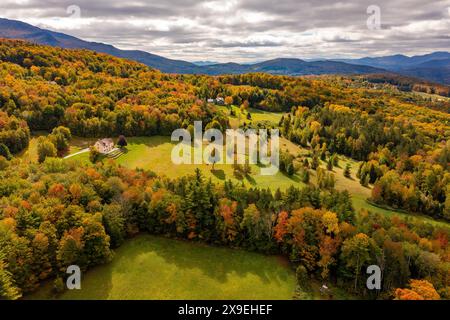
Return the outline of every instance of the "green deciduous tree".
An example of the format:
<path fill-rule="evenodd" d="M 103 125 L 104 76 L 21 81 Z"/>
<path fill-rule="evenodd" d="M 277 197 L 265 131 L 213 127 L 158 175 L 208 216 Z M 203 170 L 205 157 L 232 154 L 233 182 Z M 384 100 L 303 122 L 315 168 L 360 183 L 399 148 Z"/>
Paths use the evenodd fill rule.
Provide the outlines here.
<path fill-rule="evenodd" d="M 40 163 L 44 162 L 46 158 L 51 157 L 56 157 L 57 155 L 57 150 L 54 145 L 49 139 L 44 137 L 40 137 L 38 141 L 37 149 L 38 155 L 38 160 Z"/>
<path fill-rule="evenodd" d="M 353 237 L 346 240 L 343 243 L 341 255 L 341 259 L 343 260 L 346 267 L 353 272 L 354 278 L 354 290 L 357 291 L 358 282 L 363 266 L 367 266 L 374 258 L 373 254 L 379 250 L 374 242 L 370 237 L 363 233 L 359 233 Z"/>

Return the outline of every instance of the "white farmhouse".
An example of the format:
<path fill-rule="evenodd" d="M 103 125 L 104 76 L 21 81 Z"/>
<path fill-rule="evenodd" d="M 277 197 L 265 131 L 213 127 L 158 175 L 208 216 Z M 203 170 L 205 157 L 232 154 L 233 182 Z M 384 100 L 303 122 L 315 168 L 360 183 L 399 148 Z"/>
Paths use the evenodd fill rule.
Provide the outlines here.
<path fill-rule="evenodd" d="M 109 153 L 110 152 L 114 149 L 114 143 L 112 139 L 106 138 L 97 141 L 94 146 L 100 153 L 105 154 Z"/>
<path fill-rule="evenodd" d="M 216 104 L 220 105 L 224 105 L 225 103 L 225 102 L 224 98 L 220 97 L 219 96 L 216 100 Z"/>

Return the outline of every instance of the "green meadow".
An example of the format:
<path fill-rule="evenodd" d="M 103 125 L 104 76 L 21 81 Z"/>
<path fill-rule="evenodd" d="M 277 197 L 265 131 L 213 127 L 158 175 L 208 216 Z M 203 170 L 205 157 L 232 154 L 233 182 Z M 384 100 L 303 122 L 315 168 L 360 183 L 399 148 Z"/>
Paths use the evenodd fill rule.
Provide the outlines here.
<path fill-rule="evenodd" d="M 231 128 L 237 128 L 241 127 L 245 124 L 250 124 L 267 123 L 276 127 L 280 121 L 282 117 L 283 113 L 269 112 L 257 109 L 250 108 L 246 111 L 242 111 L 241 109 L 236 106 L 216 106 L 220 111 L 228 115 L 229 120 Z M 247 113 L 250 113 L 252 119 L 247 119 Z M 234 110 L 234 115 L 230 115 L 230 110 Z"/>
<path fill-rule="evenodd" d="M 153 137 L 137 137 L 127 139 L 128 145 L 121 156 L 115 160 L 118 164 L 128 168 L 138 168 L 150 170 L 161 176 L 166 176 L 170 178 L 176 178 L 193 174 L 196 168 L 201 170 L 205 177 L 210 178 L 217 183 L 223 182 L 230 180 L 236 183 L 242 183 L 247 186 L 252 187 L 266 188 L 277 189 L 275 188 L 285 189 L 292 185 L 296 186 L 300 186 L 304 185 L 296 175 L 291 177 L 279 172 L 275 175 L 271 176 L 267 176 L 261 175 L 260 167 L 256 165 L 251 165 L 252 173 L 240 180 L 235 178 L 233 172 L 233 166 L 226 164 L 216 164 L 213 171 L 212 165 L 204 164 L 186 164 L 174 165 L 171 159 L 172 150 L 176 143 L 170 141 L 170 137 L 155 136 Z M 89 164 L 89 153 L 84 153 L 72 157 L 71 160 Z"/>
<path fill-rule="evenodd" d="M 184 300 L 207 299 L 246 299 L 250 300 L 267 299 L 283 300 L 292 299 L 295 289 L 295 274 L 285 259 L 277 256 L 267 256 L 260 254 L 226 248 L 208 246 L 203 244 L 181 241 L 146 235 L 142 235 L 128 241 L 115 251 L 115 256 L 111 263 L 94 268 L 82 276 L 82 285 L 81 290 L 66 291 L 60 295 L 56 296 L 52 293 L 52 283 L 48 283 L 26 299 L 55 299 L 82 300 L 99 299 L 103 300 L 114 299 L 142 300 L 147 299 L 155 300 L 178 299 Z"/>
<path fill-rule="evenodd" d="M 171 159 L 172 148 L 178 143 L 170 142 L 170 137 L 160 136 L 127 138 L 128 144 L 121 156 L 114 160 L 119 164 L 130 169 L 139 168 L 152 171 L 159 175 L 175 178 L 193 174 L 196 168 L 200 169 L 206 178 L 211 178 L 214 183 L 221 183 L 230 180 L 236 183 L 241 183 L 248 187 L 269 188 L 274 191 L 278 189 L 285 190 L 291 186 L 300 187 L 305 186 L 298 175 L 290 176 L 280 172 L 272 176 L 264 176 L 260 174 L 260 167 L 256 165 L 251 165 L 251 173 L 242 179 L 236 179 L 233 173 L 233 166 L 225 164 L 216 164 L 213 171 L 212 165 L 202 164 L 187 164 L 175 165 Z M 446 222 L 437 221 L 429 217 L 413 215 L 387 208 L 383 208 L 375 206 L 366 201 L 371 195 L 371 187 L 363 187 L 355 176 L 359 166 L 359 162 L 340 155 L 339 166 L 332 169 L 336 179 L 336 190 L 347 190 L 352 196 L 354 206 L 357 211 L 364 209 L 386 215 L 417 218 L 435 225 L 448 226 Z M 279 123 L 283 113 L 268 112 L 251 108 L 246 112 L 235 106 L 217 106 L 219 111 L 229 115 L 229 121 L 232 128 L 242 127 L 244 123 L 249 124 L 262 123 L 275 126 Z M 295 144 L 284 138 L 280 138 L 280 148 L 290 153 L 299 159 L 303 157 L 309 157 L 309 151 Z M 68 154 L 74 154 L 94 144 L 97 139 L 73 137 Z M 44 133 L 36 133 L 31 140 L 28 149 L 21 154 L 21 158 L 27 161 L 37 161 L 37 138 Z M 87 152 L 71 157 L 69 161 L 76 161 L 83 164 L 90 164 L 89 153 Z M 351 166 L 351 178 L 344 177 L 344 168 L 348 162 Z M 311 170 L 311 182 L 316 182 L 315 171 Z M 247 119 L 247 112 L 251 113 L 251 120 Z M 321 167 L 326 169 L 326 163 L 321 162 Z M 234 115 L 230 117 L 229 113 L 232 108 Z"/>
<path fill-rule="evenodd" d="M 298 175 L 290 176 L 280 172 L 272 176 L 264 176 L 260 174 L 260 167 L 256 165 L 251 165 L 252 173 L 240 180 L 236 179 L 233 173 L 233 166 L 225 164 L 216 164 L 212 171 L 212 165 L 202 164 L 186 164 L 176 165 L 172 163 L 171 158 L 172 150 L 176 143 L 170 141 L 170 137 L 158 136 L 151 137 L 133 137 L 127 139 L 128 145 L 121 156 L 113 161 L 127 168 L 139 168 L 153 171 L 157 174 L 166 176 L 170 178 L 176 178 L 193 174 L 196 168 L 200 169 L 206 178 L 211 178 L 214 183 L 221 183 L 230 180 L 236 183 L 241 183 L 249 187 L 269 188 L 274 191 L 279 188 L 283 191 L 292 185 L 298 187 L 305 186 Z M 339 166 L 332 169 L 336 179 L 336 189 L 349 191 L 352 196 L 354 206 L 357 211 L 364 209 L 385 215 L 416 218 L 437 225 L 448 227 L 448 223 L 435 220 L 426 216 L 413 215 L 391 209 L 374 206 L 366 201 L 371 195 L 371 187 L 363 187 L 355 176 L 360 162 L 340 156 Z M 307 157 L 309 151 L 300 147 L 285 139 L 280 137 L 280 146 L 282 150 L 288 151 L 295 156 Z M 92 145 L 97 140 L 75 137 L 71 142 L 69 154 L 73 154 Z M 20 156 L 27 161 L 37 161 L 37 137 L 33 137 L 30 142 L 30 147 Z M 84 164 L 90 164 L 89 153 L 85 152 L 66 160 L 75 161 Z M 343 170 L 348 162 L 352 165 L 351 178 L 344 177 Z M 315 171 L 311 170 L 311 182 L 316 182 Z M 321 162 L 321 167 L 326 168 L 326 163 Z"/>
<path fill-rule="evenodd" d="M 128 168 L 139 168 L 153 171 L 159 175 L 164 175 L 171 178 L 176 178 L 193 174 L 196 168 L 200 169 L 206 178 L 211 178 L 213 182 L 219 183 L 230 180 L 236 183 L 242 183 L 249 187 L 269 188 L 273 191 L 279 188 L 284 190 L 292 186 L 301 187 L 305 185 L 296 174 L 292 177 L 280 172 L 272 176 L 264 176 L 260 174 L 260 167 L 252 165 L 252 173 L 240 181 L 233 176 L 233 166 L 225 164 L 216 164 L 212 171 L 212 165 L 202 164 L 198 165 L 192 164 L 174 165 L 171 160 L 171 152 L 176 143 L 170 141 L 170 137 L 155 136 L 153 137 L 145 137 L 129 138 L 126 150 L 122 156 L 114 161 Z M 336 176 L 336 190 L 347 190 L 352 196 L 354 208 L 358 211 L 363 209 L 390 216 L 410 217 L 420 219 L 435 225 L 448 226 L 446 222 L 437 221 L 427 216 L 419 216 L 375 206 L 365 200 L 371 196 L 371 187 L 363 187 L 355 176 L 360 162 L 340 156 L 339 167 L 334 167 L 332 173 Z M 281 148 L 290 152 L 295 155 L 306 155 L 308 151 L 299 147 L 286 139 L 280 138 L 280 144 Z M 80 161 L 84 163 L 89 163 L 89 152 L 72 157 L 73 161 Z M 344 178 L 344 169 L 347 163 L 351 164 L 352 178 Z M 311 181 L 315 182 L 315 172 L 311 170 Z M 326 163 L 321 162 L 321 167 L 326 168 Z"/>

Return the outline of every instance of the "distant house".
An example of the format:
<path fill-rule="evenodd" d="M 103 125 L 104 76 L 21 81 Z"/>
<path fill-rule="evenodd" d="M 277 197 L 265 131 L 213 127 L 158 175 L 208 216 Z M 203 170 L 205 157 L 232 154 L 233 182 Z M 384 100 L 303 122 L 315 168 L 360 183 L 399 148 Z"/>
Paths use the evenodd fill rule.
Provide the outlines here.
<path fill-rule="evenodd" d="M 219 97 L 215 99 L 209 98 L 211 99 L 207 99 L 207 102 L 212 104 L 223 105 L 225 104 L 225 102 L 224 98 L 220 97 Z"/>
<path fill-rule="evenodd" d="M 94 146 L 100 153 L 105 154 L 109 153 L 110 152 L 114 149 L 114 142 L 112 139 L 106 138 L 97 141 Z"/>

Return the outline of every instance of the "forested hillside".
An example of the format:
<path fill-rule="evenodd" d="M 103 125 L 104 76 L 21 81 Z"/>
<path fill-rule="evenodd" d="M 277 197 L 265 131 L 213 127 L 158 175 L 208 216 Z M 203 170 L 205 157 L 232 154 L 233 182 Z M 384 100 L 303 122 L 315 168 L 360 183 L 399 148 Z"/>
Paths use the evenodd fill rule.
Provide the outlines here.
<path fill-rule="evenodd" d="M 271 254 L 282 254 L 288 257 L 297 275 L 296 298 L 310 298 L 308 278 L 334 283 L 351 294 L 368 299 L 450 299 L 450 227 L 450 128 L 449 101 L 430 99 L 401 92 L 390 86 L 378 88 L 349 77 L 288 77 L 259 74 L 214 77 L 166 75 L 140 64 L 84 50 L 68 50 L 29 44 L 21 41 L 0 40 L 0 298 L 17 299 L 37 289 L 43 280 L 52 280 L 56 291 L 62 290 L 66 267 L 75 263 L 85 270 L 111 260 L 115 249 L 130 237 L 142 232 Z M 190 128 L 195 120 L 203 120 L 204 126 L 225 129 L 230 126 L 228 114 L 206 100 L 223 96 L 228 113 L 236 112 L 228 106 L 239 106 L 243 113 L 250 108 L 284 112 L 278 125 L 282 135 L 309 152 L 313 160 L 293 164 L 295 155 L 283 154 L 281 171 L 290 176 L 295 169 L 304 173 L 304 187 L 291 186 L 284 191 L 273 191 L 231 182 L 214 183 L 197 171 L 186 177 L 176 179 L 156 176 L 152 171 L 126 169 L 109 159 L 92 164 L 82 164 L 74 160 L 57 158 L 67 151 L 71 136 L 90 138 L 98 137 L 170 135 L 175 128 Z M 323 160 L 331 172 L 341 155 L 361 161 L 357 176 L 363 186 L 372 188 L 371 203 L 402 210 L 405 218 L 355 210 L 349 191 L 336 191 L 334 175 L 317 166 Z M 365 283 L 366 267 L 374 263 L 383 269 L 383 290 L 368 291 Z M 45 131 L 38 140 L 39 161 L 25 161 L 18 155 L 28 147 L 30 132 Z M 433 225 L 423 221 L 415 212 L 441 221 Z M 316 183 L 309 181 L 309 173 L 317 175 Z"/>
<path fill-rule="evenodd" d="M 3 111 L 27 121 L 30 130 L 49 130 L 58 125 L 63 124 L 71 129 L 72 133 L 81 136 L 102 136 L 106 134 L 119 133 L 131 136 L 138 135 L 170 134 L 175 129 L 196 119 L 203 119 L 208 122 L 213 114 L 195 94 L 195 87 L 186 82 L 182 76 L 175 77 L 166 75 L 140 64 L 97 53 L 80 50 L 65 50 L 28 44 L 13 40 L 0 42 L 0 61 L 2 61 L 0 72 L 0 103 Z"/>

